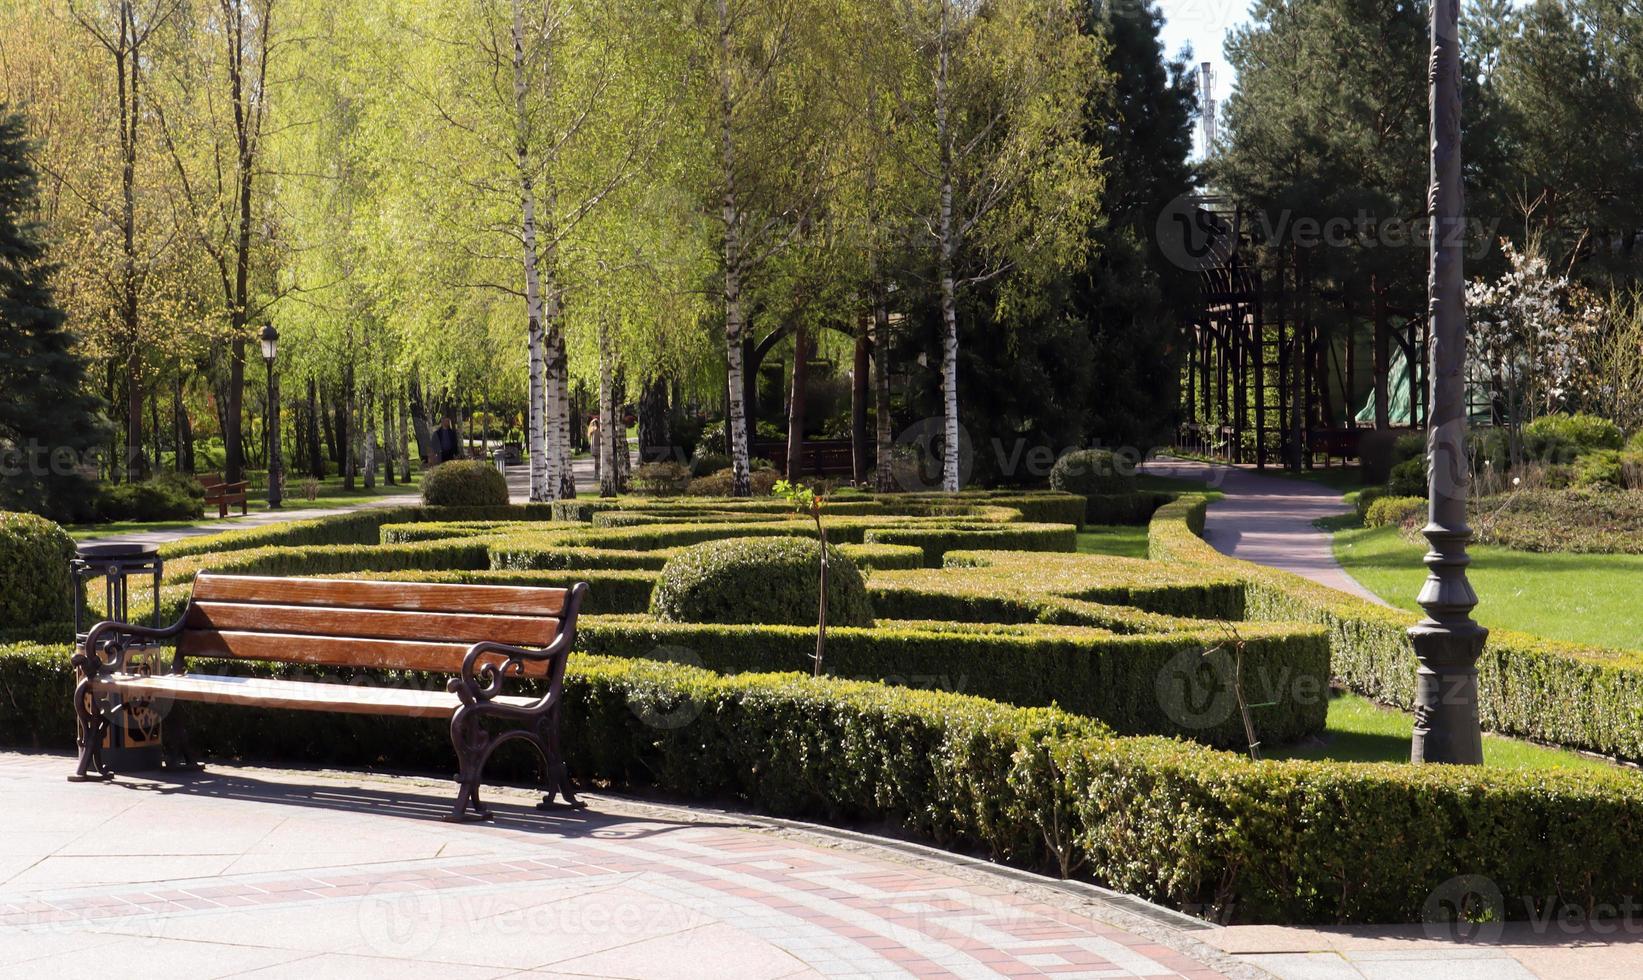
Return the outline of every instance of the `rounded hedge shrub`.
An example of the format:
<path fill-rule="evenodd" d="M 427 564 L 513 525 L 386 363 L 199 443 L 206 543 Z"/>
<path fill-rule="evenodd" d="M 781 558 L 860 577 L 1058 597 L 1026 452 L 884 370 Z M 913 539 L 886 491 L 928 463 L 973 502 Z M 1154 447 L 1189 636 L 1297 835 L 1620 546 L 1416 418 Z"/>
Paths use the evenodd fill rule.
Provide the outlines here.
<path fill-rule="evenodd" d="M 731 468 L 732 462 L 728 456 L 720 453 L 704 453 L 693 459 L 690 465 L 690 473 L 693 478 L 699 478 L 712 475 Z"/>
<path fill-rule="evenodd" d="M 69 563 L 77 551 L 73 539 L 57 524 L 33 514 L 0 512 L 0 554 L 6 557 L 0 564 L 0 629 L 26 627 L 49 622 L 62 622 L 72 617 L 73 609 L 70 587 Z"/>
<path fill-rule="evenodd" d="M 1425 512 L 1429 503 L 1424 497 L 1414 496 L 1383 496 L 1374 500 L 1368 507 L 1364 515 L 1364 522 L 1367 527 L 1401 526 Z"/>
<path fill-rule="evenodd" d="M 509 493 L 506 478 L 492 463 L 476 460 L 454 460 L 437 465 L 429 470 L 422 480 L 422 497 L 424 504 L 431 506 L 495 506 L 509 504 Z"/>
<path fill-rule="evenodd" d="M 1621 451 L 1604 449 L 1584 454 L 1576 459 L 1574 465 L 1574 486 L 1583 488 L 1613 490 L 1623 489 L 1626 485 Z"/>
<path fill-rule="evenodd" d="M 1599 450 L 1617 450 L 1622 448 L 1625 439 L 1619 427 L 1607 419 L 1583 413 L 1569 414 L 1555 413 L 1536 418 L 1523 427 L 1524 449 L 1531 458 L 1548 463 L 1567 463 L 1584 454 Z"/>
<path fill-rule="evenodd" d="M 112 485 L 100 485 L 96 498 L 96 518 L 99 522 L 136 521 L 143 522 L 185 520 L 199 517 L 203 506 L 204 492 L 197 481 L 191 481 L 199 492 L 197 496 L 175 480 L 154 479 L 145 481 Z"/>
<path fill-rule="evenodd" d="M 1427 468 L 1427 461 L 1424 456 L 1406 460 L 1394 466 L 1387 484 L 1387 493 L 1392 496 L 1417 496 L 1424 499 L 1428 493 L 1429 483 Z"/>
<path fill-rule="evenodd" d="M 810 537 L 724 538 L 687 548 L 670 559 L 660 573 L 652 595 L 651 614 L 665 621 L 705 623 L 815 625 L 818 619 L 819 543 Z M 840 626 L 872 626 L 873 614 L 865 583 L 855 563 L 834 547 L 829 547 L 828 623 Z"/>
<path fill-rule="evenodd" d="M 1124 473 L 1120 471 L 1119 464 L 1112 452 L 1092 449 L 1066 453 L 1055 462 L 1050 474 L 1051 489 L 1083 495 L 1133 493 L 1137 487 L 1134 472 Z"/>

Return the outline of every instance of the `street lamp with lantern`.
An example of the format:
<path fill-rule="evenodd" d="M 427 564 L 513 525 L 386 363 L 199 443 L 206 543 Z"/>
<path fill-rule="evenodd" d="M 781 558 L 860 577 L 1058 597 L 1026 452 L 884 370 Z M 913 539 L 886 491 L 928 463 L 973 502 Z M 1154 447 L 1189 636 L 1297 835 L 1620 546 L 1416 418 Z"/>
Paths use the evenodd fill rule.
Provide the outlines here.
<path fill-rule="evenodd" d="M 268 506 L 271 511 L 282 507 L 282 466 L 281 455 L 278 380 L 274 368 L 278 350 L 278 332 L 270 322 L 262 330 L 260 336 L 262 353 L 267 369 L 268 415 L 266 429 L 268 469 Z"/>

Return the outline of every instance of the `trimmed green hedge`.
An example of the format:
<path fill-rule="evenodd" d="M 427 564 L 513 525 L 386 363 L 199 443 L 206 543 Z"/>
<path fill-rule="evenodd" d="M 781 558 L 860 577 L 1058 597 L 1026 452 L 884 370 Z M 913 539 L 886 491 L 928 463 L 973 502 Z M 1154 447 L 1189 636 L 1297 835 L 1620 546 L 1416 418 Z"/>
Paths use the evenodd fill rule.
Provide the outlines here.
<path fill-rule="evenodd" d="M 1487 876 L 1506 897 L 1510 918 L 1582 913 L 1598 905 L 1619 906 L 1643 886 L 1634 847 L 1643 829 L 1643 782 L 1628 774 L 1508 771 L 1468 767 L 1262 762 L 1166 739 L 1111 737 L 1099 723 L 1052 709 L 1014 709 L 976 698 L 787 674 L 723 676 L 674 664 L 577 656 L 567 674 L 563 727 L 568 764 L 579 779 L 709 801 L 734 800 L 771 814 L 890 826 L 910 836 L 1028 868 L 1076 873 L 1105 885 L 1224 921 L 1338 924 L 1421 921 L 1431 892 L 1460 875 Z M 381 764 L 447 771 L 453 762 L 443 726 L 418 721 L 188 705 L 193 737 L 208 756 L 302 759 L 338 764 Z M 68 650 L 59 647 L 0 649 L 0 683 L 21 710 L 0 714 L 0 742 L 63 749 L 72 739 Z M 521 775 L 522 754 L 498 756 L 494 776 Z"/>
<path fill-rule="evenodd" d="M 682 550 L 670 559 L 658 576 L 650 610 L 657 619 L 673 622 L 811 625 L 817 622 L 822 548 L 821 543 L 785 538 L 732 538 L 708 542 Z M 828 545 L 827 611 L 829 623 L 841 626 L 871 627 L 874 612 L 860 572 L 851 560 Z"/>
<path fill-rule="evenodd" d="M 1225 652 L 1203 657 L 1226 637 L 1209 623 L 1169 633 L 1121 635 L 1081 626 L 980 624 L 882 620 L 874 628 L 829 628 L 824 672 L 831 676 L 975 694 L 1022 706 L 1056 706 L 1099 719 L 1121 733 L 1178 735 L 1218 746 L 1243 747 L 1247 741 L 1230 692 L 1231 665 Z M 730 673 L 808 669 L 815 644 L 815 627 L 659 622 L 647 617 L 587 617 L 579 627 L 579 647 L 592 653 L 687 662 Z M 1269 744 L 1315 735 L 1323 729 L 1327 712 L 1328 650 L 1322 630 L 1246 623 L 1241 631 L 1246 641 L 1243 681 L 1250 703 L 1277 702 L 1254 712 L 1258 735 Z"/>
<path fill-rule="evenodd" d="M 1505 630 L 1492 630 L 1479 664 L 1479 718 L 1487 730 L 1634 760 L 1643 760 L 1643 653 L 1576 645 Z M 1413 707 L 1417 664 L 1406 630 L 1420 618 L 1416 614 L 1371 603 L 1286 572 L 1236 560 L 1220 554 L 1201 539 L 1205 503 L 1202 498 L 1187 497 L 1158 511 L 1149 529 L 1149 553 L 1154 560 L 1189 564 L 1240 576 L 1245 582 L 1245 609 L 1250 619 L 1317 623 L 1330 631 L 1333 675 L 1349 688 L 1382 703 L 1408 709 Z"/>
<path fill-rule="evenodd" d="M 1136 492 L 1117 494 L 1091 494 L 1085 497 L 1084 524 L 1101 526 L 1116 525 L 1140 526 L 1146 524 L 1158 509 L 1177 498 L 1178 494 L 1163 492 Z"/>
<path fill-rule="evenodd" d="M 991 527 L 984 525 L 956 525 L 924 527 L 875 527 L 864 530 L 864 543 L 915 546 L 923 549 L 926 567 L 940 567 L 946 552 L 960 550 L 1001 550 L 1040 552 L 1076 552 L 1078 525 L 1013 523 Z"/>

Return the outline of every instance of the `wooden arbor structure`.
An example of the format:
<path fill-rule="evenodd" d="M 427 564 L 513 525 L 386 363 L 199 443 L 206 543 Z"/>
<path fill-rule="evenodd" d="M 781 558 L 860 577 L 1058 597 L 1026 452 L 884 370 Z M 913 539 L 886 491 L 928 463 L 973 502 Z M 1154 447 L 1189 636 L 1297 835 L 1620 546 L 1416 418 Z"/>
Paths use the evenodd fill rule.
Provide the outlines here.
<path fill-rule="evenodd" d="M 1256 248 L 1247 214 L 1214 197 L 1195 200 L 1190 220 L 1199 237 L 1188 260 L 1195 263 L 1200 297 L 1184 331 L 1187 344 L 1182 386 L 1181 447 L 1193 452 L 1259 468 L 1274 464 L 1293 470 L 1312 467 L 1317 457 L 1355 458 L 1361 429 L 1355 422 L 1352 343 L 1349 339 L 1344 368 L 1328 332 L 1320 328 L 1317 299 L 1304 250 L 1291 244 Z M 1416 428 L 1425 424 L 1427 320 L 1422 314 L 1387 332 L 1390 340 L 1402 350 L 1408 373 L 1409 415 L 1405 423 Z"/>

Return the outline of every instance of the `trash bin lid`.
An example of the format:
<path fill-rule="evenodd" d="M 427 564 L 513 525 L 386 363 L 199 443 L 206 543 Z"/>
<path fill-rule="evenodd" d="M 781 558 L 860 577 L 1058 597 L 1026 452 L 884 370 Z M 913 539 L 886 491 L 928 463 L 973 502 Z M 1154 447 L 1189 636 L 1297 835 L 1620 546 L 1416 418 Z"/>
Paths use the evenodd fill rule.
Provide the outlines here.
<path fill-rule="evenodd" d="M 144 560 L 157 558 L 157 550 L 155 546 L 135 542 L 105 541 L 104 542 L 81 544 L 76 548 L 76 556 L 81 559 L 102 561 L 115 560 Z"/>

